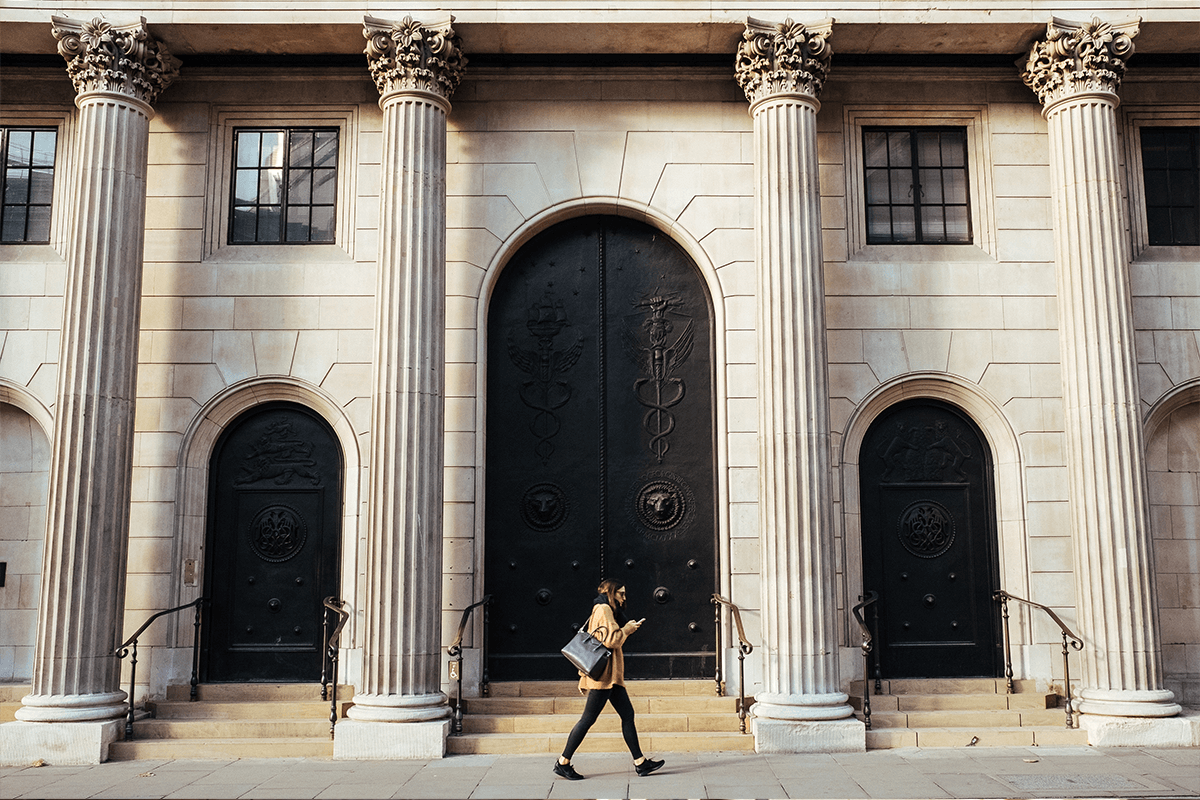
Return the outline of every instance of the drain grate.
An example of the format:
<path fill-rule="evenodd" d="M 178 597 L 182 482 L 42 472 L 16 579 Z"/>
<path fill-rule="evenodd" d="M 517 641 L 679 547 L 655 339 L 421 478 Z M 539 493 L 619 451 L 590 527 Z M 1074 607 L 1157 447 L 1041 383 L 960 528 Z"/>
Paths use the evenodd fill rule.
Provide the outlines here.
<path fill-rule="evenodd" d="M 1111 790 L 1137 790 L 1146 791 L 1149 787 L 1121 775 L 1107 774 L 1082 774 L 1078 775 L 1001 775 L 995 776 L 1017 789 L 1024 791 L 1094 789 Z"/>

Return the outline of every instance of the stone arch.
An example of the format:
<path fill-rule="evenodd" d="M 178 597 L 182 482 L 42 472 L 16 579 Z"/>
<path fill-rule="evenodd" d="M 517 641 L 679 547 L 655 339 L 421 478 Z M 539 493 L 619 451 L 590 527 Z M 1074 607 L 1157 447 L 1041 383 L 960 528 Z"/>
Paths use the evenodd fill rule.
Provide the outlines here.
<path fill-rule="evenodd" d="M 0 628 L 6 632 L 0 651 L 0 683 L 28 682 L 32 674 L 40 593 L 38 589 L 41 575 L 48 505 L 48 490 L 54 421 L 48 410 L 23 387 L 0 380 L 0 484 L 8 488 L 0 502 L 0 543 L 6 555 L 6 592 L 9 600 L 0 611 Z"/>
<path fill-rule="evenodd" d="M 345 599 L 358 606 L 357 566 L 360 481 L 363 465 L 356 432 L 353 425 L 337 402 L 320 388 L 292 378 L 263 377 L 243 381 L 228 387 L 210 400 L 194 418 L 182 440 L 177 470 L 177 498 L 175 547 L 176 583 L 174 590 L 177 604 L 188 603 L 200 597 L 204 584 L 203 568 L 208 506 L 209 466 L 215 445 L 229 423 L 251 408 L 272 401 L 289 401 L 312 409 L 331 426 L 342 449 L 344 463 L 340 585 Z M 179 624 L 175 636 L 176 646 L 191 648 L 191 626 Z M 187 559 L 195 559 L 195 580 L 186 584 L 182 578 L 182 566 Z M 349 647 L 355 636 L 352 614 L 343 637 L 343 647 Z"/>
<path fill-rule="evenodd" d="M 1155 604 L 1161 637 L 1164 686 L 1175 693 L 1175 700 L 1185 706 L 1200 705 L 1200 664 L 1193 655 L 1200 644 L 1200 627 L 1194 613 L 1196 585 L 1200 585 L 1200 574 L 1192 557 L 1200 534 L 1200 422 L 1200 377 L 1174 387 L 1157 401 L 1147 416 L 1145 426 L 1146 462 L 1153 552 Z"/>
<path fill-rule="evenodd" d="M 725 366 L 727 362 L 724 295 L 715 264 L 699 241 L 685 228 L 650 206 L 619 197 L 590 197 L 566 201 L 549 207 L 529 218 L 497 248 L 487 266 L 477 300 L 475 336 L 476 367 L 475 372 L 476 401 L 474 405 L 475 457 L 477 472 L 474 488 L 475 509 L 473 534 L 476 544 L 482 541 L 486 479 L 484 472 L 486 421 L 487 349 L 488 309 L 492 293 L 501 272 L 521 247 L 536 235 L 558 223 L 579 217 L 612 215 L 641 221 L 661 231 L 683 250 L 698 270 L 711 299 L 715 340 L 714 347 L 715 373 L 714 377 L 717 490 L 718 555 L 721 593 L 730 594 L 729 481 L 727 391 Z M 473 574 L 483 575 L 483 547 L 475 546 Z M 474 596 L 477 601 L 483 594 L 482 581 L 476 580 Z"/>
<path fill-rule="evenodd" d="M 977 424 L 992 451 L 1000 578 L 1000 586 L 1015 595 L 1028 597 L 1029 585 L 1023 469 L 1018 438 L 1000 405 L 978 386 L 953 375 L 929 372 L 905 375 L 884 383 L 860 402 L 846 423 L 841 443 L 841 528 L 844 534 L 845 594 L 843 602 L 848 610 L 862 593 L 862 556 L 860 512 L 859 455 L 864 438 L 872 423 L 885 410 L 903 399 L 939 399 L 960 408 Z M 1011 632 L 1014 646 L 1032 643 L 1029 613 L 1023 611 L 1013 617 Z M 845 646 L 856 645 L 855 637 L 849 636 L 849 627 L 844 627 Z"/>

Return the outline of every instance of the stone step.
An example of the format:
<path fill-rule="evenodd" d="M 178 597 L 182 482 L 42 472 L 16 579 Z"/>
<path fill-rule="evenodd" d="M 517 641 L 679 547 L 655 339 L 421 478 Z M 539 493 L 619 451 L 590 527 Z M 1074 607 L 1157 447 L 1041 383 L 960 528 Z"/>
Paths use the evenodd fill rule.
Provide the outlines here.
<path fill-rule="evenodd" d="M 448 737 L 447 752 L 451 754 L 503 754 L 532 753 L 560 754 L 565 741 L 565 734 L 466 734 Z M 643 732 L 639 723 L 639 742 L 644 752 L 651 753 L 735 751 L 754 752 L 754 737 L 748 734 L 701 732 L 667 732 L 659 733 Z M 578 751 L 588 753 L 605 753 L 628 752 L 621 733 L 599 732 L 593 729 L 584 740 Z"/>
<path fill-rule="evenodd" d="M 878 710 L 872 705 L 872 728 L 927 728 L 1000 727 L 1065 726 L 1065 710 L 1052 708 L 992 711 L 983 710 L 915 711 L 911 712 Z"/>
<path fill-rule="evenodd" d="M 560 714 L 578 716 L 582 713 L 586 699 L 576 691 L 573 695 L 563 696 L 466 698 L 466 707 L 470 713 L 490 715 L 539 715 Z M 636 714 L 697 713 L 736 713 L 737 698 L 693 695 L 659 696 L 644 693 L 641 687 L 630 687 L 630 700 Z"/>
<path fill-rule="evenodd" d="M 0 703 L 0 723 L 13 721 L 17 720 L 15 714 L 17 710 L 21 708 L 22 704 L 18 701 L 5 701 Z"/>
<path fill-rule="evenodd" d="M 109 761 L 200 759 L 279 758 L 299 758 L 304 757 L 333 758 L 333 743 L 327 732 L 321 737 L 290 738 L 228 739 L 138 739 L 113 742 L 109 747 Z M 138 730 L 135 725 L 135 737 Z"/>
<path fill-rule="evenodd" d="M 1006 694 L 1006 680 L 1002 678 L 956 678 L 954 679 L 885 679 L 880 682 L 881 688 L 880 694 L 889 695 L 911 694 L 924 695 L 947 694 Z M 1036 681 L 1031 679 L 1014 679 L 1014 693 L 1027 693 L 1036 692 Z M 851 681 L 851 695 L 862 695 L 863 680 Z M 875 681 L 870 681 L 872 688 Z"/>
<path fill-rule="evenodd" d="M 474 715 L 468 712 L 463 719 L 464 733 L 567 734 L 578 720 L 579 714 L 527 715 Z M 636 721 L 639 734 L 690 732 L 739 732 L 740 721 L 735 713 L 717 714 L 651 714 L 637 714 Z M 621 726 L 619 715 L 606 712 L 601 715 L 590 732 L 620 732 Z"/>
<path fill-rule="evenodd" d="M 632 680 L 625 683 L 631 695 L 666 697 L 673 696 L 697 696 L 720 697 L 716 691 L 716 683 L 711 680 Z M 525 682 L 492 682 L 488 684 L 489 697 L 496 698 L 531 697 L 559 697 L 579 695 L 577 681 L 527 681 Z"/>
<path fill-rule="evenodd" d="M 31 686 L 28 684 L 0 684 L 0 702 L 15 702 L 19 703 L 22 698 L 31 692 Z"/>
<path fill-rule="evenodd" d="M 148 719 L 135 723 L 134 730 L 135 739 L 150 740 L 172 739 L 177 740 L 282 738 L 318 738 L 329 734 L 329 720 L 281 718 L 277 719 L 204 719 L 172 720 Z"/>
<path fill-rule="evenodd" d="M 206 683 L 197 685 L 197 698 L 202 700 L 281 701 L 321 701 L 321 684 L 311 683 L 271 684 L 263 683 Z M 190 688 L 188 684 L 168 686 L 167 691 L 167 700 L 176 701 L 185 701 L 189 699 Z M 347 700 L 351 699 L 354 693 L 353 687 L 348 685 L 339 685 L 338 698 Z"/>
<path fill-rule="evenodd" d="M 147 707 L 157 720 L 220 719 L 328 719 L 331 705 L 326 701 L 289 701 L 199 700 L 195 702 L 169 700 L 147 702 Z M 345 710 L 352 706 L 352 702 L 339 700 L 339 716 L 344 716 Z"/>
<path fill-rule="evenodd" d="M 1025 693 L 1021 694 L 945 694 L 923 695 L 910 694 L 890 695 L 872 695 L 870 700 L 872 712 L 891 711 L 986 710 L 1028 710 L 1054 708 L 1058 702 L 1057 696 L 1051 693 Z M 861 710 L 862 696 L 851 695 L 850 704 L 857 710 Z"/>
<path fill-rule="evenodd" d="M 1062 727 L 991 727 L 983 725 L 973 728 L 964 727 L 944 728 L 892 728 L 874 729 L 867 731 L 867 750 L 907 747 L 954 747 L 1069 746 L 1086 746 L 1088 742 L 1087 731 Z"/>

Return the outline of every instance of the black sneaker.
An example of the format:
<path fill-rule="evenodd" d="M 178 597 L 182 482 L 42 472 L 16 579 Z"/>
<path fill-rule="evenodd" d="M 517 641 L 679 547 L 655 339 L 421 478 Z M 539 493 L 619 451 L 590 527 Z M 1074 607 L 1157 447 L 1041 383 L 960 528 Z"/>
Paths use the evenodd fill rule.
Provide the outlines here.
<path fill-rule="evenodd" d="M 641 764 L 635 765 L 635 770 L 639 776 L 647 776 L 663 767 L 665 762 L 662 760 L 657 760 L 646 758 Z"/>
<path fill-rule="evenodd" d="M 571 780 L 583 780 L 584 776 L 578 774 L 570 763 L 564 765 L 556 760 L 553 770 L 556 775 Z"/>

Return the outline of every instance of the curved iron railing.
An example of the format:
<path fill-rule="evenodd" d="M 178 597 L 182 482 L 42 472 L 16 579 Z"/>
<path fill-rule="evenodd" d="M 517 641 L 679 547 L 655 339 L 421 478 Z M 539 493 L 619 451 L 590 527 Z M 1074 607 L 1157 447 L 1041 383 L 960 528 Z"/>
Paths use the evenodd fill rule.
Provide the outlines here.
<path fill-rule="evenodd" d="M 870 730 L 872 726 L 870 700 L 871 692 L 870 659 L 873 649 L 874 630 L 878 628 L 878 606 L 874 607 L 873 628 L 868 626 L 861 613 L 866 607 L 874 605 L 878 599 L 878 593 L 871 591 L 864 595 L 860 595 L 860 602 L 852 608 L 852 612 L 860 628 L 862 639 L 861 647 L 863 656 L 863 697 L 862 708 L 866 730 Z M 880 677 L 878 666 L 878 656 L 876 653 L 875 688 L 876 693 L 881 690 Z"/>
<path fill-rule="evenodd" d="M 117 648 L 114 652 L 119 661 L 129 655 L 131 667 L 128 698 L 128 708 L 125 727 L 125 740 L 133 740 L 133 726 L 135 714 L 135 694 L 138 641 L 141 635 L 153 622 L 161 617 L 195 607 L 195 613 L 192 669 L 190 681 L 189 701 L 195 701 L 197 697 L 199 649 L 200 632 L 202 624 L 203 606 L 208 602 L 208 598 L 202 597 L 189 603 L 173 608 L 155 613 L 142 624 L 133 635 Z"/>
<path fill-rule="evenodd" d="M 321 685 L 322 685 L 322 700 L 330 701 L 330 738 L 334 739 L 334 730 L 337 720 L 337 698 L 340 640 L 340 634 L 350 614 L 344 609 L 345 601 L 331 596 L 324 599 L 322 615 L 323 649 Z M 331 611 L 336 620 L 330 632 Z"/>
<path fill-rule="evenodd" d="M 463 731 L 462 721 L 465 711 L 465 703 L 462 693 L 463 666 L 463 653 L 462 642 L 465 630 L 473 610 L 483 605 L 483 639 L 481 649 L 482 664 L 481 695 L 487 696 L 489 679 L 488 669 L 487 648 L 489 617 L 489 607 L 493 595 L 487 594 L 479 601 L 467 607 L 462 615 L 455 638 L 448 648 L 448 655 L 452 657 L 450 678 L 457 681 L 457 696 L 453 718 L 452 735 L 461 735 Z"/>
<path fill-rule="evenodd" d="M 721 667 L 723 653 L 721 631 L 721 606 L 727 606 L 731 610 L 738 636 L 739 680 L 739 695 L 737 709 L 741 733 L 745 734 L 747 713 L 745 693 L 744 658 L 753 651 L 753 646 L 746 638 L 738 606 L 715 592 L 710 599 L 715 608 L 716 652 L 716 667 L 715 678 L 717 685 L 717 695 L 724 696 L 724 685 Z"/>
<path fill-rule="evenodd" d="M 993 599 L 1000 601 L 1002 608 L 1003 630 L 1005 653 L 1005 672 L 1007 693 L 1013 693 L 1013 674 L 1010 642 L 1008 601 L 1013 600 L 1044 611 L 1060 629 L 1062 636 L 1062 655 L 1063 659 L 1066 708 L 1066 728 L 1075 728 L 1068 653 L 1070 648 L 1079 651 L 1083 649 L 1083 642 L 1061 619 L 1052 609 L 1044 605 L 1012 595 L 1004 590 L 997 590 L 993 595 Z"/>

